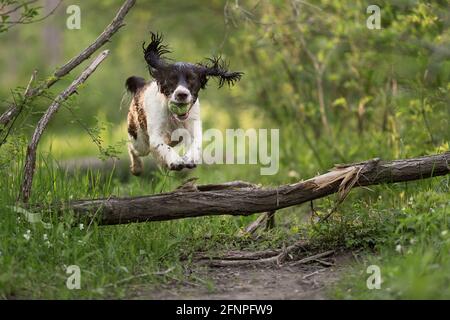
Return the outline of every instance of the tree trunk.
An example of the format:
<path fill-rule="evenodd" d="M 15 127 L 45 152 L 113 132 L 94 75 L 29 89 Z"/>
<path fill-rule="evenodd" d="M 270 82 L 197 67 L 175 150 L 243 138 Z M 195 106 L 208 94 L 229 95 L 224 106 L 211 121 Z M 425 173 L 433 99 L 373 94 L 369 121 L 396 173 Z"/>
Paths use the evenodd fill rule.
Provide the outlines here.
<path fill-rule="evenodd" d="M 44 46 L 43 49 L 44 55 L 43 59 L 46 63 L 46 64 L 51 66 L 52 68 L 56 66 L 59 61 L 60 61 L 62 36 L 61 35 L 61 26 L 50 20 L 44 26 L 42 33 L 42 37 Z M 58 6 L 59 0 L 46 0 L 44 7 L 44 11 L 45 15 L 49 14 L 54 8 Z"/>
<path fill-rule="evenodd" d="M 157 221 L 213 215 L 250 215 L 255 213 L 268 212 L 291 206 L 297 205 L 330 195 L 334 193 L 338 194 L 338 203 L 343 200 L 353 187 L 408 181 L 421 179 L 444 175 L 450 173 L 450 151 L 442 154 L 409 159 L 389 161 L 381 161 L 377 159 L 346 165 L 338 165 L 329 172 L 301 182 L 274 187 L 266 188 L 242 182 L 228 183 L 216 185 L 201 185 L 192 191 L 176 190 L 172 192 L 147 196 L 123 198 L 113 198 L 90 200 L 76 200 L 64 205 L 56 204 L 53 208 L 60 213 L 67 209 L 71 210 L 80 218 L 86 217 L 90 218 L 95 217 L 99 219 L 99 223 L 108 225 L 135 222 Z"/>

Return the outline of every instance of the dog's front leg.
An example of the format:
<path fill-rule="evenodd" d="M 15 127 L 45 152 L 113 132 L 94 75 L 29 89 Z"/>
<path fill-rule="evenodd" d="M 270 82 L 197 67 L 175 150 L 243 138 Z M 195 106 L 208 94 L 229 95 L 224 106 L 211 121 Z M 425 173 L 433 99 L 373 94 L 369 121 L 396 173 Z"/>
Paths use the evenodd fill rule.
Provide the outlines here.
<path fill-rule="evenodd" d="M 164 138 L 161 136 L 153 132 L 150 136 L 150 143 L 151 149 L 153 153 L 158 159 L 161 162 L 168 168 L 171 170 L 180 170 L 184 168 L 185 164 L 183 160 L 174 149 L 164 142 Z"/>

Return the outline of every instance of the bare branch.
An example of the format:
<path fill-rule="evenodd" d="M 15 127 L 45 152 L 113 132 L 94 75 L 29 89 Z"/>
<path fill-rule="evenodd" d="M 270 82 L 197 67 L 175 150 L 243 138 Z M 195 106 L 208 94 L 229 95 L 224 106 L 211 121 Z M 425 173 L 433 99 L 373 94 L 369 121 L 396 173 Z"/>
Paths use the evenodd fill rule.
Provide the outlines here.
<path fill-rule="evenodd" d="M 258 252 L 237 254 L 235 253 L 229 254 L 223 257 L 200 257 L 199 262 L 207 265 L 210 267 L 232 267 L 252 265 L 267 265 L 274 264 L 281 266 L 288 260 L 289 256 L 297 251 L 301 250 L 308 244 L 303 240 L 301 240 L 287 247 L 285 246 L 280 250 L 274 250 Z M 325 255 L 316 255 L 311 257 L 305 258 L 296 262 L 297 264 L 305 263 L 324 256 Z"/>
<path fill-rule="evenodd" d="M 49 88 L 59 80 L 66 75 L 96 52 L 101 47 L 124 25 L 123 20 L 130 10 L 135 4 L 137 0 L 126 0 L 117 13 L 115 17 L 112 21 L 92 44 L 87 47 L 83 51 L 61 67 L 57 69 L 53 76 L 48 79 L 37 87 L 30 90 L 29 98 L 33 98 L 41 95 L 43 91 Z M 0 117 L 0 126 L 6 127 L 8 123 L 12 121 L 18 114 L 21 107 L 13 103 L 8 108 Z"/>
<path fill-rule="evenodd" d="M 15 105 L 19 105 L 20 107 L 18 114 L 22 111 L 23 107 L 27 102 L 28 98 L 29 99 L 31 87 L 32 84 L 35 80 L 37 72 L 35 69 L 26 88 L 23 95 L 23 101 L 19 104 L 15 103 Z M 16 119 L 18 117 L 14 117 L 11 123 L 7 129 L 6 133 L 2 138 L 0 142 L 0 147 L 5 143 L 7 139 L 10 134 L 13 127 Z"/>
<path fill-rule="evenodd" d="M 318 259 L 331 255 L 335 252 L 334 250 L 330 250 L 322 253 L 316 254 L 302 259 L 294 262 L 289 265 L 291 266 L 295 266 L 317 260 Z"/>
<path fill-rule="evenodd" d="M 77 56 L 73 58 L 63 66 L 61 67 L 55 72 L 54 77 L 60 78 L 66 75 L 77 66 L 87 59 L 101 47 L 124 25 L 123 21 L 125 17 L 128 13 L 130 9 L 135 5 L 136 0 L 127 0 L 121 7 L 112 21 L 99 36 L 93 43 L 86 48 Z"/>
<path fill-rule="evenodd" d="M 82 72 L 80 76 L 73 81 L 72 84 L 59 94 L 51 105 L 47 110 L 38 123 L 27 149 L 26 161 L 25 163 L 23 180 L 21 188 L 21 192 L 18 199 L 25 203 L 28 202 L 30 196 L 36 161 L 36 152 L 38 144 L 43 133 L 48 124 L 56 112 L 59 110 L 61 103 L 71 96 L 78 89 L 81 84 L 83 84 L 104 60 L 108 55 L 110 51 L 105 50 Z"/>

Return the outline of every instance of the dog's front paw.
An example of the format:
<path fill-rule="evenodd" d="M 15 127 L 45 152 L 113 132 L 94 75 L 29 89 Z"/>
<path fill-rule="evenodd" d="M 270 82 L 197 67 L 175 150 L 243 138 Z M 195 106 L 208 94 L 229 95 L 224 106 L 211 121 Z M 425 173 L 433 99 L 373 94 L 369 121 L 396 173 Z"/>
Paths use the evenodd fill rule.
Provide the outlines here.
<path fill-rule="evenodd" d="M 181 159 L 176 161 L 175 161 L 168 164 L 167 167 L 170 169 L 168 170 L 179 171 L 186 167 L 186 165 Z"/>
<path fill-rule="evenodd" d="M 168 162 L 167 166 L 170 170 L 179 171 L 185 169 L 191 169 L 196 168 L 197 164 L 189 157 L 185 155 L 181 158 L 179 157 L 175 159 L 170 162 Z"/>
<path fill-rule="evenodd" d="M 182 159 L 184 163 L 186 168 L 191 169 L 196 168 L 197 165 L 196 165 L 195 161 L 186 156 L 185 155 Z"/>

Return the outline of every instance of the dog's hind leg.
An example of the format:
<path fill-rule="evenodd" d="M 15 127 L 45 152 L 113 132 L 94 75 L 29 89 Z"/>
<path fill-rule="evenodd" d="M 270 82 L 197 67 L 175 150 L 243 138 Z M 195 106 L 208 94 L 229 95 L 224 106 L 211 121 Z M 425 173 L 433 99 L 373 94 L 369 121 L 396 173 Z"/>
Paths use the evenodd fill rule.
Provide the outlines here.
<path fill-rule="evenodd" d="M 141 157 L 148 155 L 150 151 L 148 134 L 145 127 L 139 125 L 138 118 L 136 113 L 130 112 L 128 116 L 128 131 L 129 137 L 128 150 L 130 158 L 131 166 L 130 164 L 131 173 L 137 176 L 141 174 L 143 170 L 143 162 Z"/>
<path fill-rule="evenodd" d="M 142 175 L 141 174 L 143 170 L 143 161 L 134 148 L 132 142 L 128 142 L 128 151 L 130 158 L 130 165 L 131 173 L 136 176 Z"/>
<path fill-rule="evenodd" d="M 146 86 L 146 82 L 143 78 L 135 77 L 129 77 L 126 82 L 126 86 L 129 92 L 133 93 L 133 98 L 131 102 L 127 120 L 128 122 L 128 133 L 129 137 L 128 150 L 130 156 L 131 164 L 130 168 L 133 175 L 140 175 L 143 170 L 143 162 L 140 157 L 148 155 L 150 151 L 149 138 L 147 130 L 147 117 L 143 106 L 144 102 L 144 94 Z"/>

